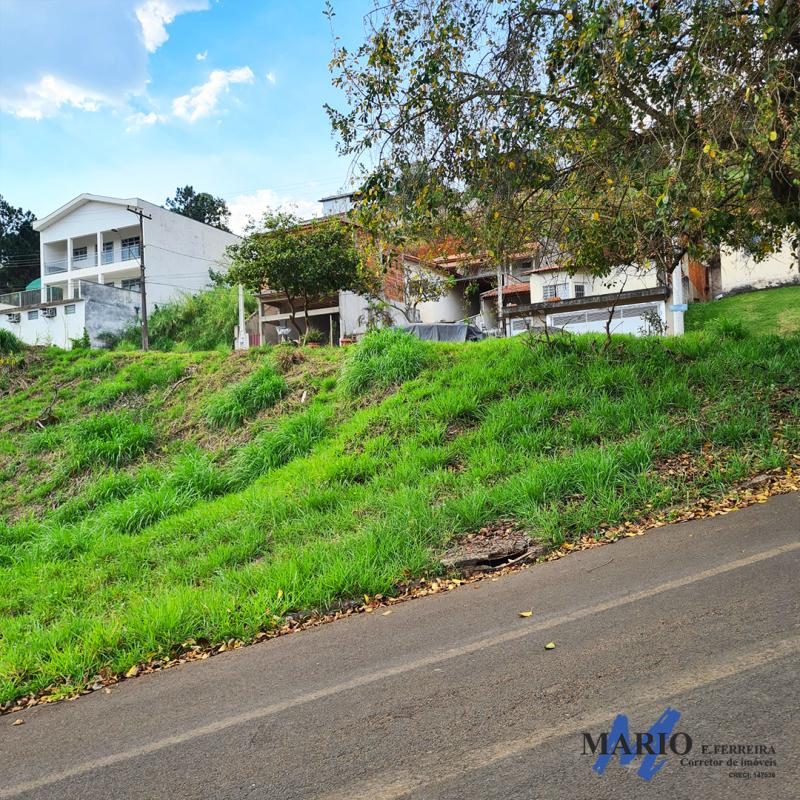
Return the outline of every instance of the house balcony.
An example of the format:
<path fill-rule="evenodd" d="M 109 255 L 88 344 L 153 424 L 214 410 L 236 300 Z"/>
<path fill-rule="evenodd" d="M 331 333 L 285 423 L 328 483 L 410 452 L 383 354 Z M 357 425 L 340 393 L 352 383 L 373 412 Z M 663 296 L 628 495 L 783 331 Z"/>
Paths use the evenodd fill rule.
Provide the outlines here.
<path fill-rule="evenodd" d="M 92 275 L 129 270 L 137 266 L 140 259 L 139 226 L 127 226 L 123 228 L 106 230 L 43 243 L 43 262 L 42 275 L 46 279 L 62 280 L 66 277 L 84 278 Z"/>

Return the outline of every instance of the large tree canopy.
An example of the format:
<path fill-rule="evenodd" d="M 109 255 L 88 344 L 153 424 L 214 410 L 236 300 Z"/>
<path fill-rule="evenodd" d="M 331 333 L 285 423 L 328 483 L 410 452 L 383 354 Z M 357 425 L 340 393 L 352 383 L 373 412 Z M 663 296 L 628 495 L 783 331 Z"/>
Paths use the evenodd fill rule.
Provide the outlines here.
<path fill-rule="evenodd" d="M 23 288 L 29 282 L 40 275 L 39 235 L 31 225 L 37 219 L 33 213 L 10 205 L 0 195 L 0 293 Z"/>
<path fill-rule="evenodd" d="M 229 232 L 227 225 L 230 217 L 230 212 L 224 199 L 216 197 L 206 192 L 196 192 L 191 185 L 176 188 L 175 197 L 166 199 L 166 208 L 172 211 Z"/>
<path fill-rule="evenodd" d="M 763 257 L 787 234 L 800 230 L 800 5 L 794 0 L 570 0 L 396 0 L 379 4 L 368 18 L 369 35 L 354 53 L 337 44 L 332 62 L 334 81 L 347 94 L 347 108 L 328 110 L 342 150 L 365 166 L 363 219 L 386 235 L 459 234 L 468 246 L 500 258 L 531 240 L 554 242 L 569 263 L 602 274 L 618 264 L 641 264 L 654 259 L 668 268 L 687 251 L 699 256 L 727 243 Z"/>
<path fill-rule="evenodd" d="M 309 330 L 309 302 L 341 290 L 360 290 L 364 284 L 360 258 L 354 245 L 352 229 L 339 218 L 329 218 L 304 224 L 294 215 L 281 212 L 267 212 L 260 225 L 248 233 L 241 242 L 228 248 L 231 265 L 225 276 L 226 281 L 231 284 L 241 283 L 253 292 L 268 288 L 285 294 L 290 305 L 289 310 L 294 327 L 299 332 L 296 317 L 296 303 L 301 302 L 305 318 L 305 331 Z"/>

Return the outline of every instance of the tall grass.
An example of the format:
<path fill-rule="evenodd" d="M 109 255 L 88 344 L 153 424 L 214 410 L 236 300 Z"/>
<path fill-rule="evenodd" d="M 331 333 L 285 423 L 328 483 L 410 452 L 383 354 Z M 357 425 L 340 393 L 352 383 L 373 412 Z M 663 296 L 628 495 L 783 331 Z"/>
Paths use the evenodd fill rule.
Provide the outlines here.
<path fill-rule="evenodd" d="M 430 350 L 428 343 L 422 341 L 403 330 L 391 328 L 381 330 L 367 334 L 359 344 L 349 352 L 342 374 L 341 385 L 344 391 L 356 395 L 360 395 L 372 390 L 382 390 L 417 376 L 425 366 Z"/>
<path fill-rule="evenodd" d="M 21 352 L 24 346 L 21 340 L 8 330 L 4 329 L 0 329 L 0 355 L 6 355 Z"/>
<path fill-rule="evenodd" d="M 452 538 L 500 517 L 512 517 L 538 541 L 557 544 L 695 496 L 716 494 L 752 470 L 787 466 L 787 454 L 800 448 L 800 338 L 696 334 L 668 341 L 618 337 L 605 353 L 598 337 L 575 337 L 563 346 L 527 348 L 521 339 L 462 345 L 414 345 L 391 334 L 346 352 L 349 392 L 322 390 L 305 409 L 276 418 L 247 444 L 215 458 L 196 448 L 160 464 L 96 478 L 76 500 L 52 513 L 0 527 L 0 698 L 7 699 L 52 685 L 80 686 L 103 667 L 122 672 L 141 660 L 172 653 L 187 639 L 249 638 L 288 611 L 321 609 L 344 597 L 391 592 L 398 582 L 436 567 L 436 556 Z M 365 392 L 404 381 L 397 390 L 370 404 L 348 402 L 354 386 Z M 697 470 L 689 473 L 658 471 L 660 461 L 684 453 Z M 114 439 L 91 429 L 84 438 Z M 385 367 L 394 364 L 391 382 L 385 382 Z"/>
<path fill-rule="evenodd" d="M 156 433 L 153 424 L 146 420 L 136 421 L 128 411 L 102 414 L 82 420 L 75 424 L 70 433 L 70 451 L 73 468 L 80 469 L 99 463 L 115 467 L 122 466 L 151 449 L 156 443 Z"/>
<path fill-rule="evenodd" d="M 247 378 L 214 396 L 205 406 L 204 417 L 212 425 L 218 427 L 235 427 L 259 412 L 271 407 L 280 400 L 287 388 L 285 379 L 277 373 L 271 363 L 265 363 Z"/>
<path fill-rule="evenodd" d="M 217 349 L 232 349 L 235 327 L 238 323 L 238 288 L 218 286 L 196 294 L 187 296 L 161 306 L 151 314 L 148 321 L 151 347 L 158 350 L 179 350 L 202 351 Z M 132 329 L 125 334 L 125 341 L 139 347 L 139 329 Z M 245 299 L 245 309 L 249 315 L 257 306 L 255 299 L 248 294 Z"/>

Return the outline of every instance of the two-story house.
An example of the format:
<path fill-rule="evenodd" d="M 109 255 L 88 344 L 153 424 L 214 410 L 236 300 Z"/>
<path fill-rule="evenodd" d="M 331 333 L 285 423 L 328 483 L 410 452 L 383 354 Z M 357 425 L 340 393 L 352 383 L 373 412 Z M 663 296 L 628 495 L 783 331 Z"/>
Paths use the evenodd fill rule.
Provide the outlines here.
<path fill-rule="evenodd" d="M 80 338 L 85 328 L 93 344 L 99 344 L 101 333 L 118 333 L 133 322 L 141 312 L 141 257 L 144 249 L 148 312 L 186 293 L 194 293 L 210 285 L 210 271 L 223 268 L 225 248 L 240 237 L 175 213 L 139 198 L 115 198 L 89 194 L 82 194 L 33 224 L 40 235 L 41 287 L 38 299 L 29 292 L 20 293 L 18 304 L 0 307 L 0 323 L 28 344 L 52 344 L 68 349 L 71 338 Z M 141 231 L 138 216 L 131 208 L 144 211 Z"/>

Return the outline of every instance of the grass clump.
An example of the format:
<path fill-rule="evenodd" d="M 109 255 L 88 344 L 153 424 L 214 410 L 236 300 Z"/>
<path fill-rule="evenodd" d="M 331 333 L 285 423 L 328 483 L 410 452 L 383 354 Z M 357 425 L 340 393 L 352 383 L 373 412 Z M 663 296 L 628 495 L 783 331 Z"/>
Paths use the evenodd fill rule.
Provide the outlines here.
<path fill-rule="evenodd" d="M 279 375 L 271 364 L 265 363 L 247 378 L 215 396 L 205 405 L 204 417 L 212 426 L 233 428 L 241 425 L 243 421 L 276 404 L 283 396 L 287 388 L 285 379 Z"/>
<path fill-rule="evenodd" d="M 136 421 L 129 412 L 117 412 L 97 415 L 80 421 L 74 425 L 70 438 L 73 469 L 82 469 L 99 463 L 114 467 L 119 467 L 130 462 L 154 447 L 156 440 L 155 427 L 148 421 Z"/>
<path fill-rule="evenodd" d="M 24 346 L 21 340 L 8 330 L 4 329 L 0 329 L 0 355 L 5 355 L 22 352 Z"/>
<path fill-rule="evenodd" d="M 428 359 L 429 350 L 427 343 L 400 329 L 390 328 L 369 333 L 354 347 L 348 353 L 342 373 L 340 385 L 345 392 L 355 395 L 362 395 L 369 391 L 385 389 L 416 377 L 422 371 Z"/>

